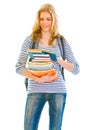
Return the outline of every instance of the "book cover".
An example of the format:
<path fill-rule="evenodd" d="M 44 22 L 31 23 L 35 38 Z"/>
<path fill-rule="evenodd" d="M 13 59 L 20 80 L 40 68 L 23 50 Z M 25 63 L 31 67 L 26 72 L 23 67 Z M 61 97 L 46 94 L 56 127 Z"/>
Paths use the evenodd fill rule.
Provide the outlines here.
<path fill-rule="evenodd" d="M 41 49 L 43 50 L 37 49 L 28 49 L 27 51 L 31 59 L 33 59 L 35 55 L 41 56 L 42 54 L 45 58 L 47 54 L 47 57 L 49 54 L 49 58 L 50 57 L 52 61 L 56 62 L 57 60 L 56 54 L 53 52 L 49 50 Z"/>

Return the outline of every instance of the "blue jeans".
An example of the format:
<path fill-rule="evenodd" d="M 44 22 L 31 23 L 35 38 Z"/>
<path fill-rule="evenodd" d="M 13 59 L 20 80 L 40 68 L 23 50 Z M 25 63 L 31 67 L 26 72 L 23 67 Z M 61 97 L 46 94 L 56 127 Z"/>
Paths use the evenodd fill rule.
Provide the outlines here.
<path fill-rule="evenodd" d="M 48 101 L 49 107 L 49 130 L 61 130 L 62 124 L 63 114 L 66 101 L 66 93 L 61 94 L 63 93 L 31 93 L 33 94 L 28 94 L 27 97 L 26 105 L 25 110 L 24 126 L 24 130 L 38 130 L 38 125 L 41 114 L 41 113 L 46 102 Z"/>

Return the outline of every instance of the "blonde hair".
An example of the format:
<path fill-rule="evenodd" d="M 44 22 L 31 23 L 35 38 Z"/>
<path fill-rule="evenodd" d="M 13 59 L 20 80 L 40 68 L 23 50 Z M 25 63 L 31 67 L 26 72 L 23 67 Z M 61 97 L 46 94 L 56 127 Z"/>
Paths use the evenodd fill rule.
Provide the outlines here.
<path fill-rule="evenodd" d="M 50 4 L 45 4 L 41 6 L 37 13 L 35 23 L 32 29 L 32 37 L 35 43 L 37 39 L 37 37 L 41 37 L 41 28 L 39 24 L 40 17 L 40 13 L 42 12 L 46 12 L 45 11 L 49 13 L 50 13 L 50 14 L 52 18 L 52 24 L 51 29 L 52 37 L 49 43 L 49 45 L 51 45 L 53 41 L 56 37 L 60 37 L 60 34 L 58 32 L 58 22 L 57 24 L 58 20 L 57 22 L 57 17 L 54 7 Z"/>

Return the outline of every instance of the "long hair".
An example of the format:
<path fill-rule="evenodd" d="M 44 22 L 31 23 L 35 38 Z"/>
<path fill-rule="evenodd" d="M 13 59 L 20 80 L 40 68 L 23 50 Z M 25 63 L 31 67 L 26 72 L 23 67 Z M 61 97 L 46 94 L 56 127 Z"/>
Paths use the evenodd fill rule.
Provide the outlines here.
<path fill-rule="evenodd" d="M 52 45 L 53 40 L 58 37 L 60 37 L 60 34 L 58 32 L 58 20 L 57 22 L 58 18 L 54 8 L 51 4 L 45 4 L 41 6 L 37 13 L 35 23 L 32 29 L 32 37 L 34 42 L 36 42 L 38 36 L 40 39 L 41 35 L 41 28 L 39 23 L 40 19 L 40 14 L 41 12 L 45 12 L 45 11 L 49 13 L 50 13 L 51 17 L 52 17 L 52 21 L 51 32 L 52 36 L 50 40 L 49 45 Z"/>

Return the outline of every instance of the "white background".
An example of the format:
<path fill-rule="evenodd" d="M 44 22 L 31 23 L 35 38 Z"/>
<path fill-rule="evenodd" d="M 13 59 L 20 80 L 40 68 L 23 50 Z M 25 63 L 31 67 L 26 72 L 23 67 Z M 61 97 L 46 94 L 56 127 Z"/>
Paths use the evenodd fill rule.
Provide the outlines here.
<path fill-rule="evenodd" d="M 64 114 L 62 130 L 86 130 L 87 128 L 86 118 L 87 116 L 87 93 L 86 89 L 87 85 L 87 75 L 86 77 L 87 69 L 87 60 L 86 56 L 87 51 L 86 47 L 87 41 L 87 29 L 86 0 L 43 0 L 43 2 L 39 0 L 31 0 L 33 1 L 27 0 L 2 0 L 4 1 L 0 1 L 0 129 L 3 130 L 23 130 L 24 111 L 26 98 L 26 92 L 24 84 L 24 78 L 16 73 L 15 70 L 15 66 L 21 47 L 22 44 L 24 40 L 31 32 L 32 26 L 35 19 L 36 13 L 40 6 L 41 5 L 45 3 L 50 3 L 54 5 L 58 15 L 59 19 L 59 30 L 61 34 L 63 34 L 70 44 L 74 53 L 75 56 L 80 66 L 80 72 L 78 75 L 74 75 L 66 71 L 65 70 L 67 89 L 67 94 L 68 92 L 66 106 Z M 48 130 L 48 104 L 46 104 L 43 111 L 40 122 L 39 126 L 39 130 Z"/>

